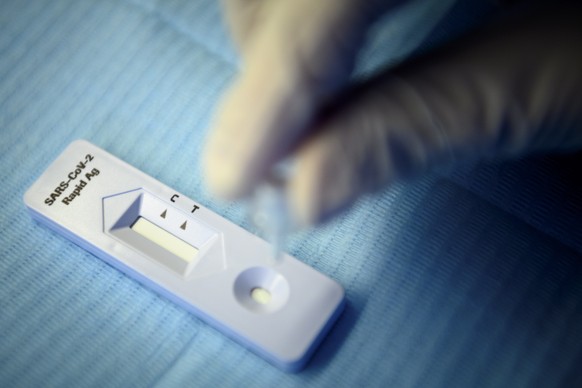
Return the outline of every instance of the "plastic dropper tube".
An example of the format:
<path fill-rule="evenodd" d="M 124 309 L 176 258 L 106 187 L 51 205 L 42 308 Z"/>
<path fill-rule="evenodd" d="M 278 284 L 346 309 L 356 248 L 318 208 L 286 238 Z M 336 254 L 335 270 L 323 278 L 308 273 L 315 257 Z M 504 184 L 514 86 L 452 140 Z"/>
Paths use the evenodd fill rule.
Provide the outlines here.
<path fill-rule="evenodd" d="M 287 164 L 280 165 L 275 169 L 268 179 L 257 187 L 254 194 L 252 208 L 252 220 L 256 227 L 260 229 L 264 238 L 272 244 L 272 260 L 277 261 L 282 259 L 288 234 L 291 230 L 290 225 L 290 219 L 286 194 L 286 182 L 290 169 Z"/>

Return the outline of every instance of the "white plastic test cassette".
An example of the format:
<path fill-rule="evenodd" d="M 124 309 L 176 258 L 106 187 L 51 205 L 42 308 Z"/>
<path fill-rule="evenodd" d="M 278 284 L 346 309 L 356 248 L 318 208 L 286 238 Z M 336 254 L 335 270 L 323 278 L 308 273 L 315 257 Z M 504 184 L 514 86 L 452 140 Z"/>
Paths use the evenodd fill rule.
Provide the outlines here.
<path fill-rule="evenodd" d="M 34 218 L 50 227 L 113 266 L 182 306 L 284 370 L 297 371 L 303 367 L 323 337 L 340 314 L 344 304 L 344 291 L 340 285 L 289 255 L 274 261 L 269 244 L 99 148 L 85 141 L 80 140 L 72 143 L 48 168 L 26 193 L 24 200 Z"/>

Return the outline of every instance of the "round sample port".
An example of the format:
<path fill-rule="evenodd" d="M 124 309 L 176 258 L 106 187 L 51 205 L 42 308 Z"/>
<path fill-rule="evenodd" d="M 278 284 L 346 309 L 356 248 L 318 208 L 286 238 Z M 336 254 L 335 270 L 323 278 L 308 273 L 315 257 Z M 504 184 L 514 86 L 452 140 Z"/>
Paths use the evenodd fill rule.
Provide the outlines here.
<path fill-rule="evenodd" d="M 271 313 L 276 311 L 286 304 L 289 297 L 289 286 L 287 280 L 277 272 L 272 269 L 263 267 L 254 267 L 245 270 L 239 274 L 234 283 L 234 295 L 238 302 L 246 308 L 257 313 Z"/>

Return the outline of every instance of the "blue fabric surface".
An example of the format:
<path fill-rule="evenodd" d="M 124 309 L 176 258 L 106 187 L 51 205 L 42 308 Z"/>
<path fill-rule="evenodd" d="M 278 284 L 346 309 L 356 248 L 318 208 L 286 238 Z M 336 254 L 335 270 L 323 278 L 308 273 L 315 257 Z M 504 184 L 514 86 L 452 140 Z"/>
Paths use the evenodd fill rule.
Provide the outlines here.
<path fill-rule="evenodd" d="M 304 372 L 296 375 L 285 374 L 190 315 L 29 218 L 21 199 L 25 190 L 72 139 L 85 138 L 255 233 L 240 203 L 220 203 L 207 194 L 197 164 L 213 107 L 237 70 L 237 58 L 221 24 L 219 7 L 212 1 L 143 1 L 5 0 L 0 3 L 0 195 L 0 387 L 249 386 L 325 386 L 472 387 L 581 386 L 582 338 L 582 190 L 575 187 L 582 158 L 578 155 L 476 165 L 391 188 L 359 200 L 353 208 L 325 226 L 298 233 L 289 244 L 288 252 L 338 281 L 347 289 L 348 308 Z M 437 23 L 438 41 L 457 31 L 447 20 L 439 22 L 447 4 L 415 2 L 376 28 L 357 68 L 362 75 L 385 63 L 397 62 L 426 43 L 426 36 Z M 456 6 L 450 12 L 465 15 L 468 6 Z"/>

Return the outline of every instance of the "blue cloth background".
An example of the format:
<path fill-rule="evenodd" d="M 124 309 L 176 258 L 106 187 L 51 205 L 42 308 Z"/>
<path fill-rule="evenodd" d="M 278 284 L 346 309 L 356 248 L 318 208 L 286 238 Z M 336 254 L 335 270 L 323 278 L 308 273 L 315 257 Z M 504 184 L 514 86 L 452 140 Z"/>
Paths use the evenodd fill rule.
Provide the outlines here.
<path fill-rule="evenodd" d="M 253 232 L 241 203 L 219 203 L 208 195 L 202 183 L 198 162 L 212 110 L 237 70 L 237 58 L 220 21 L 220 10 L 214 1 L 153 1 L 2 0 L 0 8 L 0 387 L 53 387 L 316 386 L 469 387 L 582 386 L 582 190 L 574 184 L 580 180 L 581 155 L 533 158 L 507 163 L 485 163 L 427 177 L 363 198 L 349 211 L 324 226 L 297 234 L 290 243 L 289 252 L 342 284 L 347 290 L 348 308 L 305 371 L 295 375 L 283 373 L 202 322 L 30 219 L 21 200 L 24 191 L 71 140 L 84 137 Z M 360 75 L 446 40 L 494 13 L 487 2 L 416 2 L 378 24 L 357 66 Z"/>

